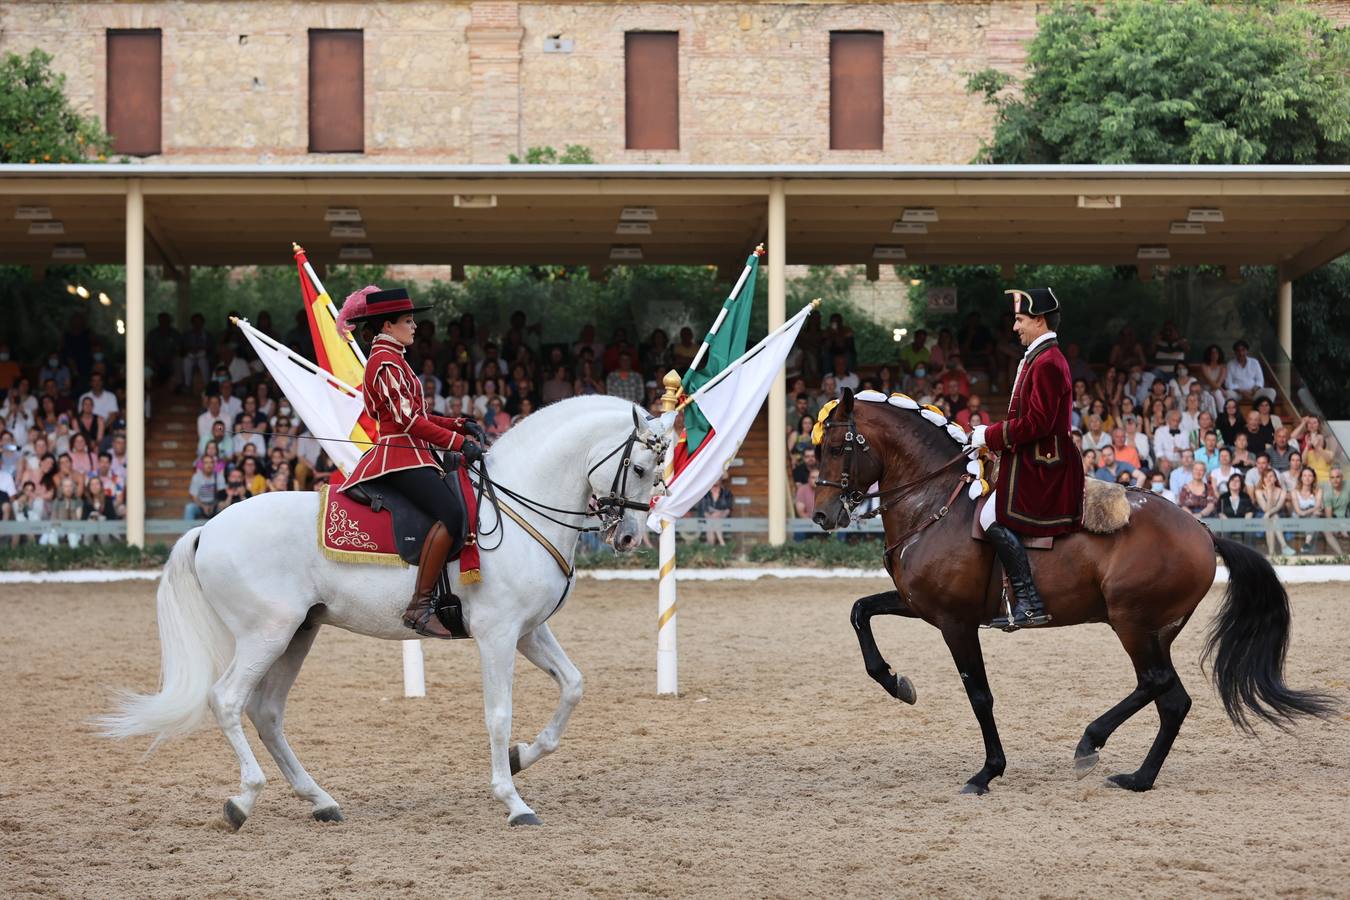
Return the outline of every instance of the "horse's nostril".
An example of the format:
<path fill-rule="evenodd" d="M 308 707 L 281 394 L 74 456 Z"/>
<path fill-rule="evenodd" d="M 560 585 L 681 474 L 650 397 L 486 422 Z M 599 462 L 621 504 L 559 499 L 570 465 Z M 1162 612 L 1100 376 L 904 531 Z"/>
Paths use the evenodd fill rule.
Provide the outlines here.
<path fill-rule="evenodd" d="M 816 512 L 813 517 L 814 524 L 823 529 L 827 529 L 827 518 L 823 512 Z"/>

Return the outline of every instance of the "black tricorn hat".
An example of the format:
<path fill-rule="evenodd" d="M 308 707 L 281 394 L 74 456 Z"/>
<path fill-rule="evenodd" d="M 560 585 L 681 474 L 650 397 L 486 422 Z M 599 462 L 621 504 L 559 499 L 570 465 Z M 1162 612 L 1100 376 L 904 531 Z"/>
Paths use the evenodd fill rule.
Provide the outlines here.
<path fill-rule="evenodd" d="M 1006 290 L 1005 294 L 1012 295 L 1014 304 L 1014 313 L 1035 316 L 1043 316 L 1060 310 L 1060 302 L 1049 287 L 1024 290 Z"/>
<path fill-rule="evenodd" d="M 431 309 L 430 305 L 414 306 L 406 288 L 394 288 L 366 294 L 365 311 L 358 315 L 349 315 L 347 321 L 366 321 L 393 316 L 399 316 Z"/>

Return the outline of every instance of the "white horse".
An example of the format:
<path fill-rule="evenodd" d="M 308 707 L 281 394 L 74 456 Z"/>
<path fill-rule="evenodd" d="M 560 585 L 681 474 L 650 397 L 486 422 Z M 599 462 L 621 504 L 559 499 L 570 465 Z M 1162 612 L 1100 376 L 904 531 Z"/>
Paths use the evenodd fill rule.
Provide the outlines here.
<path fill-rule="evenodd" d="M 331 561 L 316 546 L 317 493 L 281 492 L 251 497 L 184 535 L 173 548 L 158 590 L 157 607 L 162 659 L 161 688 L 155 695 L 121 694 L 117 710 L 100 720 L 104 734 L 116 737 L 150 735 L 155 744 L 203 725 L 210 710 L 240 762 L 241 791 L 225 803 L 225 820 L 236 830 L 248 819 L 266 780 L 244 734 L 241 715 L 246 712 L 283 775 L 319 821 L 341 821 L 338 803 L 313 780 L 290 748 L 281 728 L 287 696 L 321 624 L 389 641 L 413 637 L 400 618 L 414 585 L 415 570 Z M 452 564 L 467 626 L 478 644 L 491 755 L 491 791 L 508 808 L 510 825 L 540 824 L 514 787 L 513 776 L 555 750 L 582 691 L 582 677 L 547 626 L 572 581 L 546 546 L 508 516 L 499 523 L 492 504 L 485 502 L 480 518 L 484 539 L 480 584 L 460 585 Z M 608 539 L 617 551 L 630 551 L 637 543 L 667 445 L 660 421 L 640 415 L 631 403 L 610 397 L 585 397 L 559 402 L 533 414 L 505 434 L 485 456 L 492 480 L 539 505 L 583 512 L 592 497 L 618 493 L 630 505 L 615 509 Z M 556 680 L 561 698 L 552 719 L 531 743 L 510 746 L 515 650 Z M 579 532 L 507 499 L 563 557 L 570 571 Z M 576 527 L 586 524 L 584 516 L 548 512 L 547 516 Z"/>

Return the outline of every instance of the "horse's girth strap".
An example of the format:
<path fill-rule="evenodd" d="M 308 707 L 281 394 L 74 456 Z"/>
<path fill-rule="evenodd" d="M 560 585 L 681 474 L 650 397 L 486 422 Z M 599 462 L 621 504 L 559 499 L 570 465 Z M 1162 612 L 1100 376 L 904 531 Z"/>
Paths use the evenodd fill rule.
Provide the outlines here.
<path fill-rule="evenodd" d="M 497 500 L 498 508 L 524 530 L 551 555 L 566 578 L 570 580 L 574 574 L 574 569 L 560 551 L 542 534 L 522 516 L 504 502 Z"/>

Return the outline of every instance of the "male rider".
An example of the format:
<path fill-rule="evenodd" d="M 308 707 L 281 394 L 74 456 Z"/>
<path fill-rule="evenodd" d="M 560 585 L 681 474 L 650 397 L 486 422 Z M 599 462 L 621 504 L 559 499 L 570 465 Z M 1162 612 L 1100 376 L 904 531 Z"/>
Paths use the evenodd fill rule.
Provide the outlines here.
<path fill-rule="evenodd" d="M 1027 555 L 1018 535 L 1051 536 L 1072 532 L 1081 526 L 1084 473 L 1071 438 L 1072 384 L 1068 363 L 1058 346 L 1056 331 L 1060 317 L 1060 304 L 1050 288 L 1037 288 L 1026 291 L 1011 290 L 1015 316 L 1013 329 L 1026 349 L 1014 379 L 1006 422 L 974 428 L 971 445 L 1002 454 L 997 484 L 981 511 L 981 523 L 1004 568 L 1017 600 L 1011 617 L 999 617 L 990 624 L 1007 630 L 1044 624 L 1050 620 L 1032 578 Z"/>

